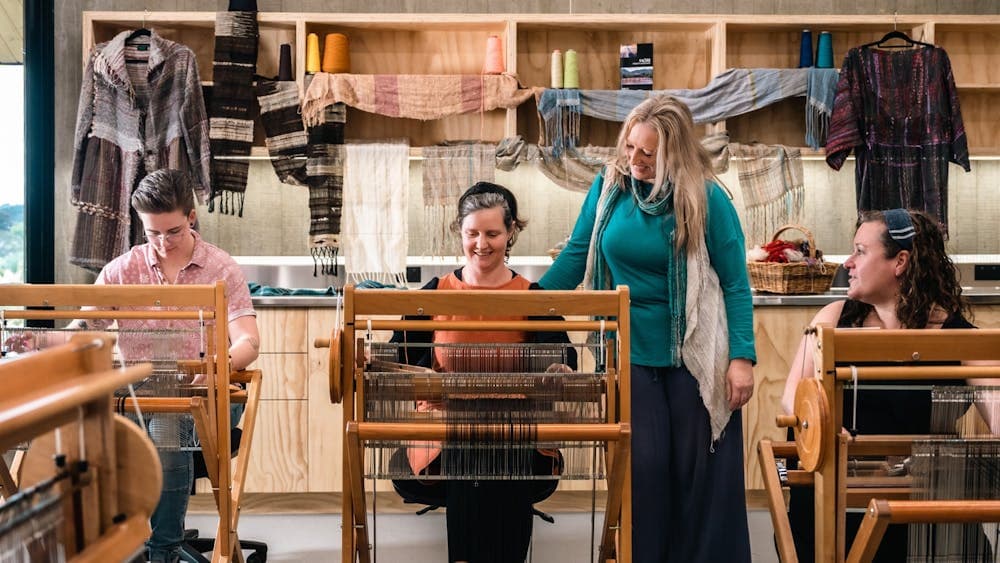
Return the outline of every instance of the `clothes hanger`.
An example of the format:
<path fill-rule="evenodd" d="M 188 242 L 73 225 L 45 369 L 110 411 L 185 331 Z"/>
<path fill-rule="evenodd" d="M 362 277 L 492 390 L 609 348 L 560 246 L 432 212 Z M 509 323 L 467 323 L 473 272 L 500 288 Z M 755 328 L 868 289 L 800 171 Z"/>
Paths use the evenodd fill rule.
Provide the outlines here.
<path fill-rule="evenodd" d="M 146 20 L 148 13 L 148 8 L 143 14 L 141 27 L 134 30 L 126 37 L 125 42 L 128 43 L 138 38 L 143 37 L 151 37 L 151 31 L 146 25 Z"/>
<path fill-rule="evenodd" d="M 896 14 L 894 11 L 893 30 L 885 34 L 880 40 L 862 45 L 862 48 L 878 47 L 879 48 L 909 48 L 918 46 L 933 47 L 931 44 L 913 39 L 904 32 L 897 29 Z M 885 44 L 894 39 L 900 39 L 906 43 L 902 45 L 889 45 Z"/>

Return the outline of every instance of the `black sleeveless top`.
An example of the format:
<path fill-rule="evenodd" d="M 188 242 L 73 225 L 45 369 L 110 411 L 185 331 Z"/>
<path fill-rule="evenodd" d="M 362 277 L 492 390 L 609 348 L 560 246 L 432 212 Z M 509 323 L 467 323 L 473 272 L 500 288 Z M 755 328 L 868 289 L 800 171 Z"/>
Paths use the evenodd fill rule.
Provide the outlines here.
<path fill-rule="evenodd" d="M 860 434 L 926 434 L 930 432 L 931 409 L 931 386 L 940 385 L 963 385 L 962 380 L 948 379 L 935 380 L 903 381 L 896 380 L 890 381 L 871 380 L 859 382 L 857 397 L 857 419 L 856 428 Z M 854 401 L 854 391 L 845 385 L 843 401 L 843 426 L 850 430 L 855 427 L 852 418 Z M 967 329 L 976 327 L 967 321 L 960 313 L 956 312 L 949 316 L 942 325 L 941 329 Z M 842 315 L 837 324 L 837 328 L 851 328 Z M 892 390 L 888 387 L 901 387 Z M 875 385 L 879 389 L 871 389 Z"/>

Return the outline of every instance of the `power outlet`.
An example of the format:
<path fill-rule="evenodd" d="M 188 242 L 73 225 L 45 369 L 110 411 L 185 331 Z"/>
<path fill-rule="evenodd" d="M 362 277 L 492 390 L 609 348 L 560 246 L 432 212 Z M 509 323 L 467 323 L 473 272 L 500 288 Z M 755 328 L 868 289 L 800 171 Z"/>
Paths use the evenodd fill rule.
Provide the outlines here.
<path fill-rule="evenodd" d="M 417 266 L 406 266 L 406 279 L 407 283 L 420 283 L 422 280 L 422 276 L 421 267 Z"/>
<path fill-rule="evenodd" d="M 978 264 L 974 266 L 974 279 L 977 281 L 995 281 L 1000 280 L 1000 265 L 980 265 Z"/>

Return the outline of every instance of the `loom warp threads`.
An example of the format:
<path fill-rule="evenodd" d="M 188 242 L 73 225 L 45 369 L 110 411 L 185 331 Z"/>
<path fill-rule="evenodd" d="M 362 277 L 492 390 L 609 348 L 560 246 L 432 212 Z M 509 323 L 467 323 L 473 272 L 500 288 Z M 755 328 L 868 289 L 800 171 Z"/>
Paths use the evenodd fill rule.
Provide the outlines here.
<path fill-rule="evenodd" d="M 503 74 L 505 70 L 504 56 L 502 44 L 500 37 L 496 35 L 490 35 L 487 40 L 485 58 L 483 68 L 483 74 Z"/>
<path fill-rule="evenodd" d="M 320 71 L 320 56 L 318 35 L 315 33 L 310 33 L 307 37 L 306 70 L 307 73 L 312 74 Z"/>
<path fill-rule="evenodd" d="M 349 41 L 346 35 L 339 33 L 330 33 L 325 36 L 325 41 L 322 66 L 323 72 L 332 73 L 350 73 Z"/>
<path fill-rule="evenodd" d="M 563 65 L 563 57 L 562 53 L 558 48 L 551 53 L 550 75 L 551 73 L 550 87 L 554 89 L 558 89 L 563 87 L 564 72 Z"/>
<path fill-rule="evenodd" d="M 833 54 L 832 37 L 830 32 L 824 31 L 818 35 L 817 45 L 816 66 L 818 68 L 833 68 Z"/>
<path fill-rule="evenodd" d="M 563 88 L 580 88 L 580 82 L 578 65 L 577 52 L 572 49 L 568 49 L 565 54 Z"/>

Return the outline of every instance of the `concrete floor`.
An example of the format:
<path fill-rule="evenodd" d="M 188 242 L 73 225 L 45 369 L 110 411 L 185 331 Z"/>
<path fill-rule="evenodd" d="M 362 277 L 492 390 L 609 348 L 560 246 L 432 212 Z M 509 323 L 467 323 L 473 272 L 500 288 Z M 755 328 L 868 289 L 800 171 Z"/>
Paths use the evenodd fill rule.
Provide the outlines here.
<path fill-rule="evenodd" d="M 341 519 L 339 515 L 272 515 L 246 514 L 240 517 L 240 537 L 264 541 L 268 544 L 268 563 L 309 562 L 331 562 L 340 560 L 340 529 Z M 439 563 L 446 560 L 447 550 L 444 513 L 436 512 L 419 516 L 404 514 L 378 514 L 375 527 L 376 562 Z M 533 563 L 584 563 L 592 560 L 594 540 L 591 535 L 591 514 L 576 512 L 553 515 L 556 522 L 551 524 L 535 519 L 532 553 L 529 560 Z M 765 510 L 748 510 L 753 561 L 759 563 L 777 563 L 769 513 Z M 188 527 L 202 530 L 203 535 L 212 536 L 218 519 L 206 514 L 191 514 L 188 518 Z M 598 513 L 596 526 L 600 525 L 603 515 Z"/>

